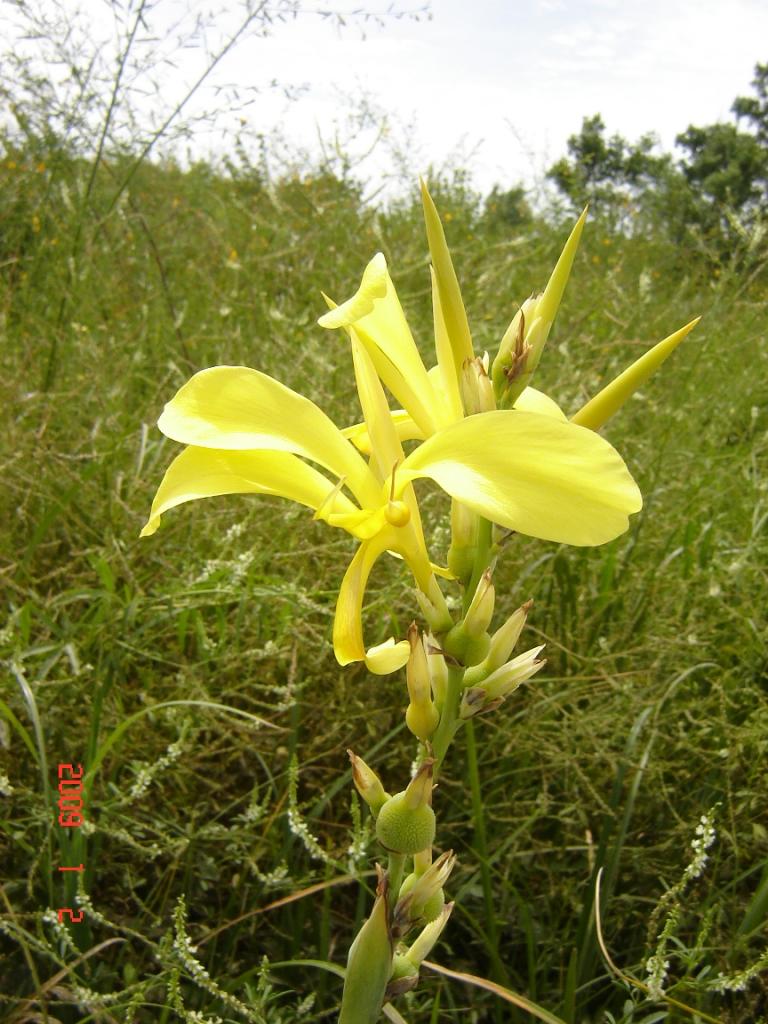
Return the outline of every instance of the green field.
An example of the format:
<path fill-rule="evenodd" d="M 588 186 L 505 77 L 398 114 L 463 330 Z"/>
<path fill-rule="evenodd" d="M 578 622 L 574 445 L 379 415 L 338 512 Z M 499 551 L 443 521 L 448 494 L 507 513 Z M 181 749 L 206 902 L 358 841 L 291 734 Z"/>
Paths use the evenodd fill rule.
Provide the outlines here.
<path fill-rule="evenodd" d="M 200 502 L 170 513 L 154 538 L 138 540 L 154 491 L 176 448 L 154 426 L 163 405 L 194 370 L 218 364 L 253 365 L 313 399 L 341 426 L 360 419 L 345 339 L 317 326 L 324 291 L 339 301 L 351 295 L 370 256 L 383 250 L 424 358 L 432 349 L 428 256 L 417 188 L 388 208 L 366 208 L 355 180 L 320 171 L 276 179 L 244 164 L 224 173 L 110 155 L 97 167 L 43 141 L 2 154 L 0 272 L 3 446 L 2 533 L 2 875 L 0 1003 L 8 1021 L 331 1021 L 342 982 L 307 959 L 343 964 L 351 938 L 369 909 L 378 845 L 352 791 L 345 749 L 351 746 L 386 778 L 401 774 L 415 747 L 401 720 L 407 699 L 401 674 L 372 679 L 361 666 L 338 667 L 329 641 L 335 597 L 354 542 L 281 499 L 236 497 Z M 603 431 L 626 459 L 646 501 L 627 534 L 600 549 L 574 549 L 520 537 L 510 541 L 495 577 L 498 619 L 533 597 L 525 646 L 546 642 L 547 668 L 458 744 L 440 782 L 438 847 L 459 854 L 449 890 L 457 909 L 432 959 L 444 966 L 494 980 L 571 1024 L 700 1020 L 750 1024 L 767 1017 L 765 913 L 768 909 L 766 572 L 768 500 L 768 363 L 765 265 L 681 250 L 651 228 L 620 232 L 598 217 L 590 222 L 536 382 L 570 413 L 650 345 L 699 314 L 702 321 L 658 375 Z M 493 352 L 519 303 L 544 285 L 571 222 L 550 212 L 513 227 L 458 176 L 432 181 L 468 309 L 476 350 Z M 534 1020 L 488 993 L 425 969 L 419 989 L 397 1004 L 407 1022 Z M 367 630 L 378 638 L 404 634 L 415 607 L 405 573 L 391 560 L 378 563 L 368 594 Z M 602 867 L 602 933 L 620 970 L 645 983 L 645 960 L 658 949 L 669 964 L 665 1003 L 610 973 L 597 944 L 593 917 L 595 880 Z M 79 762 L 87 768 L 85 825 L 68 831 L 55 823 L 56 764 Z M 436 489 L 420 487 L 428 540 L 445 558 L 447 501 Z M 712 814 L 717 835 L 701 877 L 682 883 L 700 816 Z M 86 920 L 67 931 L 49 911 L 76 906 L 78 881 Z M 61 863 L 85 865 L 83 874 L 57 872 Z"/>

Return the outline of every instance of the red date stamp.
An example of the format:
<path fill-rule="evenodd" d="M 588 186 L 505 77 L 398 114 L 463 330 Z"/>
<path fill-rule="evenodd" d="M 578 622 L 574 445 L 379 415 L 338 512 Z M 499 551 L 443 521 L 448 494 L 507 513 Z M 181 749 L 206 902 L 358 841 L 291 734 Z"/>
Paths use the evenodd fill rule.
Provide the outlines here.
<path fill-rule="evenodd" d="M 64 829 L 79 828 L 84 822 L 82 790 L 83 764 L 58 763 L 58 825 Z M 83 921 L 84 911 L 74 911 L 70 906 L 58 909 L 58 922 L 67 920 L 72 923 L 79 923 Z M 77 865 L 59 865 L 58 872 L 82 872 L 85 864 L 81 863 Z"/>

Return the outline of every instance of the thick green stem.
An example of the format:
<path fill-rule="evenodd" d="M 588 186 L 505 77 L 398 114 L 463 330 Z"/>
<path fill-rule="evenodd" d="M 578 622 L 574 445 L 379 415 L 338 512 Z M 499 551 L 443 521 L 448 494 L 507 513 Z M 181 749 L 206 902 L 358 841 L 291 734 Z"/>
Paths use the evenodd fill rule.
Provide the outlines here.
<path fill-rule="evenodd" d="M 402 882 L 404 871 L 406 856 L 405 854 L 389 853 L 388 868 L 387 874 L 391 905 L 393 906 L 397 899 Z"/>
<path fill-rule="evenodd" d="M 465 591 L 463 602 L 463 612 L 466 614 L 481 578 L 490 563 L 493 552 L 492 531 L 493 527 L 490 521 L 481 518 L 478 525 L 476 552 L 472 575 Z"/>
<path fill-rule="evenodd" d="M 460 723 L 458 716 L 461 687 L 463 676 L 463 668 L 456 666 L 449 666 L 445 698 L 438 727 L 432 738 L 432 747 L 435 760 L 433 771 L 433 779 L 437 779 L 446 753 Z"/>

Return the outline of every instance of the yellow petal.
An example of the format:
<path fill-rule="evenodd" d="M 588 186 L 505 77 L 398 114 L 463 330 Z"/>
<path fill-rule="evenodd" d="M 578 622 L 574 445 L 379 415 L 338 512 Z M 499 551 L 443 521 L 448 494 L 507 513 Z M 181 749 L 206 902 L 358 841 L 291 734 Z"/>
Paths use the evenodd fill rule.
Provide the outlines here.
<path fill-rule="evenodd" d="M 166 406 L 158 422 L 160 429 L 169 437 L 182 443 L 199 447 L 232 450 L 250 450 L 263 449 L 291 452 L 308 458 L 343 478 L 362 505 L 377 500 L 378 486 L 366 463 L 333 423 L 314 403 L 259 371 L 245 367 L 218 366 L 196 373 Z"/>
<path fill-rule="evenodd" d="M 399 670 L 408 662 L 410 654 L 410 645 L 407 640 L 396 642 L 393 637 L 383 643 L 370 648 L 366 651 L 365 662 L 366 666 L 372 674 L 382 675 L 389 674 Z"/>
<path fill-rule="evenodd" d="M 417 439 L 423 441 L 424 435 L 410 415 L 404 410 L 391 410 L 390 415 L 398 438 L 400 442 Z M 370 456 L 372 452 L 370 437 L 365 423 L 359 423 L 341 430 L 342 434 L 351 441 L 362 454 Z"/>
<path fill-rule="evenodd" d="M 397 464 L 403 461 L 404 453 L 395 428 L 385 394 L 372 362 L 357 336 L 357 332 L 354 327 L 351 332 L 351 339 L 354 370 L 358 394 L 371 444 L 372 463 L 377 471 L 378 477 L 382 482 L 388 478 Z"/>
<path fill-rule="evenodd" d="M 383 531 L 371 539 L 362 543 L 347 569 L 341 585 L 337 601 L 333 627 L 333 643 L 335 655 L 340 665 L 345 665 L 352 662 L 365 660 L 366 654 L 362 630 L 362 608 L 365 591 L 371 570 L 375 562 L 391 542 L 391 537 L 387 538 L 388 531 Z"/>
<path fill-rule="evenodd" d="M 609 541 L 628 529 L 628 515 L 642 508 L 641 494 L 620 456 L 603 438 L 591 431 L 541 414 L 513 411 L 496 411 L 475 415 L 450 426 L 423 442 L 407 459 L 397 476 L 400 481 L 430 476 L 452 496 L 484 517 L 508 528 L 530 536 L 575 545 L 597 545 Z"/>
<path fill-rule="evenodd" d="M 515 402 L 514 409 L 519 411 L 536 413 L 553 417 L 562 421 L 567 421 L 567 418 L 555 401 L 542 392 L 528 385 L 523 391 Z"/>
<path fill-rule="evenodd" d="M 430 196 L 425 182 L 420 180 L 422 202 L 430 254 L 438 289 L 440 306 L 452 353 L 454 363 L 456 380 L 459 380 L 464 362 L 474 358 L 474 354 L 468 321 L 455 271 L 445 237 L 439 214 Z"/>
<path fill-rule="evenodd" d="M 688 333 L 696 326 L 700 318 L 696 318 L 685 326 L 654 346 L 625 370 L 576 413 L 572 418 L 572 422 L 597 431 L 631 396 L 655 371 L 668 357 Z"/>
<path fill-rule="evenodd" d="M 342 327 L 348 330 L 354 328 L 358 337 L 367 350 L 382 381 L 400 403 L 408 410 L 424 432 L 430 434 L 436 427 L 436 399 L 424 365 L 410 331 L 393 283 L 389 277 L 385 257 L 379 252 L 366 267 L 358 292 L 346 302 L 332 308 L 318 320 L 319 325 L 330 329 Z"/>
<path fill-rule="evenodd" d="M 535 315 L 543 320 L 545 325 L 544 337 L 539 346 L 539 352 L 535 355 L 534 366 L 538 363 L 538 356 L 557 313 L 571 270 L 588 212 L 585 208 L 573 228 L 551 275 L 544 292 L 537 302 Z"/>
<path fill-rule="evenodd" d="M 460 384 L 461 367 L 457 368 L 454 358 L 442 308 L 437 280 L 434 267 L 430 267 L 432 290 L 433 314 L 437 367 L 429 371 L 434 383 L 435 370 L 439 379 L 439 387 L 447 414 L 442 422 L 441 426 L 462 418 L 464 412 L 461 399 Z"/>
<path fill-rule="evenodd" d="M 345 530 L 360 540 L 369 540 L 387 525 L 384 507 L 374 511 L 368 510 L 355 510 L 351 512 L 338 514 L 334 513 L 325 517 L 328 524 Z"/>
<path fill-rule="evenodd" d="M 290 453 L 265 451 L 251 452 L 221 451 L 189 446 L 175 458 L 168 469 L 155 496 L 148 521 L 141 533 L 142 537 L 151 535 L 157 530 L 162 514 L 178 505 L 196 499 L 234 493 L 258 493 L 286 497 L 315 509 L 323 505 L 333 489 L 332 483 L 320 473 Z M 355 506 L 342 494 L 337 492 L 328 511 L 340 514 L 353 512 Z"/>

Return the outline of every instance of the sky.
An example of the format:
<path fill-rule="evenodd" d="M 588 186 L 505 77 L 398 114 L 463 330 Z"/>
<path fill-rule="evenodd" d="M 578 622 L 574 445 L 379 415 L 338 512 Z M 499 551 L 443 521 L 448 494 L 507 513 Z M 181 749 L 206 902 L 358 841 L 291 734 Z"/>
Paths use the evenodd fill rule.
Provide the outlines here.
<path fill-rule="evenodd" d="M 645 132 L 656 132 L 664 149 L 673 148 L 675 135 L 690 125 L 728 119 L 733 97 L 749 93 L 755 63 L 768 61 L 768 4 L 763 0 L 622 0 L 432 0 L 430 18 L 385 18 L 383 27 L 369 20 L 362 39 L 360 19 L 350 15 L 344 28 L 316 14 L 320 9 L 385 11 L 389 2 L 350 1 L 343 7 L 305 0 L 301 16 L 272 25 L 269 36 L 246 35 L 227 56 L 184 112 L 219 109 L 215 131 L 198 126 L 187 143 L 194 156 L 230 151 L 238 131 L 248 147 L 255 135 L 277 130 L 293 152 L 303 148 L 310 156 L 333 147 L 335 138 L 356 158 L 378 141 L 359 169 L 374 187 L 397 168 L 407 176 L 451 160 L 469 169 L 480 190 L 541 182 L 546 168 L 564 153 L 568 136 L 578 131 L 583 117 L 600 112 L 609 130 L 633 140 Z M 155 70 L 159 92 L 147 91 L 147 118 L 169 109 L 200 72 L 205 57 L 199 47 L 175 45 L 193 13 L 209 19 L 210 28 L 200 34 L 213 52 L 238 22 L 235 0 L 155 0 L 147 5 L 148 33 L 168 56 Z M 114 12 L 122 9 L 122 32 L 129 26 L 139 0 L 80 0 L 94 32 L 116 39 Z M 267 87 L 272 81 L 304 90 L 298 99 L 286 99 L 281 90 Z M 398 10 L 415 10 L 419 0 L 393 0 Z M 233 102 L 230 86 L 236 86 L 241 102 Z"/>

